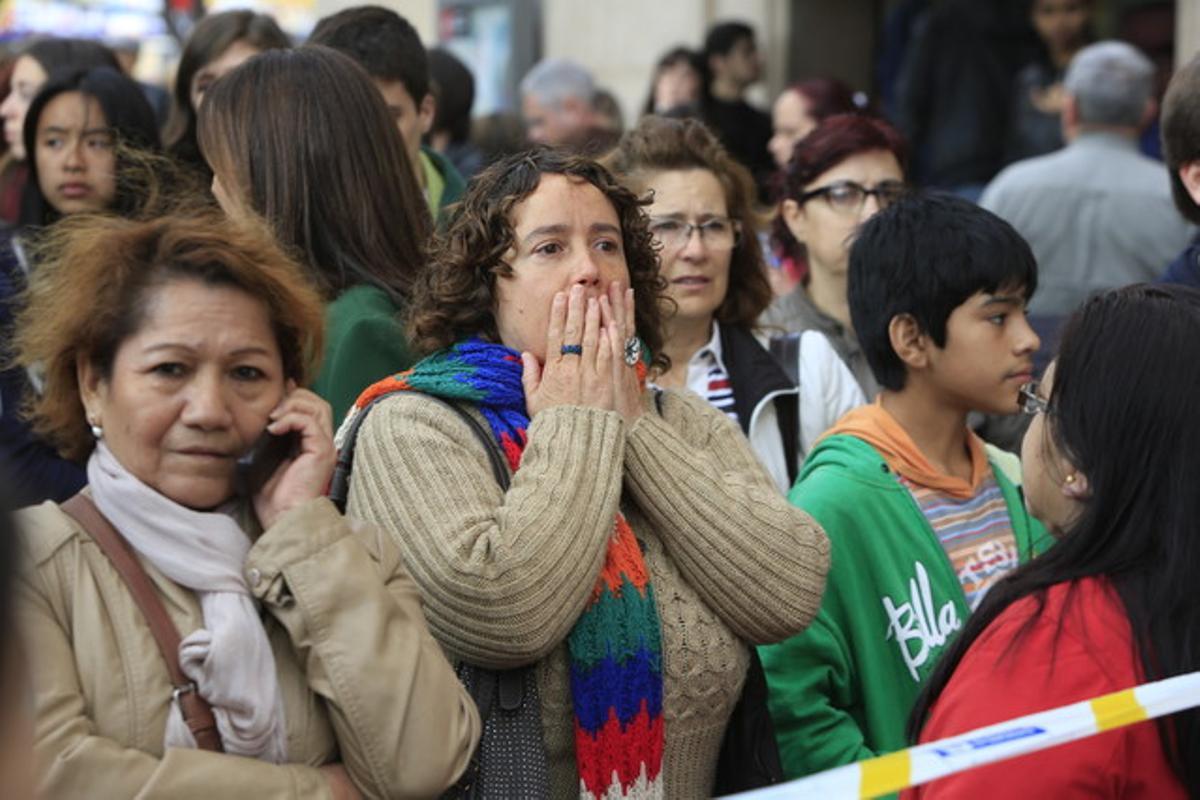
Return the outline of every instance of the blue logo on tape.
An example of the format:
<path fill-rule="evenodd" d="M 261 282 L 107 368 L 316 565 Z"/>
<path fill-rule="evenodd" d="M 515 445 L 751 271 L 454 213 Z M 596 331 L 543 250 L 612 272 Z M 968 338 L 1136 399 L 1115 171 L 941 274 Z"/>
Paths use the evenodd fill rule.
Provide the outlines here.
<path fill-rule="evenodd" d="M 1044 728 L 1036 726 L 1028 726 L 999 732 L 986 736 L 969 739 L 934 749 L 933 752 L 945 759 L 966 752 L 984 749 L 1008 742 L 1040 735 L 1047 732 Z"/>

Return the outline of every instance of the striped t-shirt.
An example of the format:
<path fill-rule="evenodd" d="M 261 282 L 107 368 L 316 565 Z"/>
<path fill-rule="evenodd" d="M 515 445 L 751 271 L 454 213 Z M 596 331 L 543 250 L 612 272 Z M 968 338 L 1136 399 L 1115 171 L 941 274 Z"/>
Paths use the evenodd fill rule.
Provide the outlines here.
<path fill-rule="evenodd" d="M 900 481 L 910 492 L 935 533 L 948 556 L 959 579 L 970 608 L 974 610 L 990 587 L 1018 565 L 1018 551 L 1007 506 L 999 486 L 990 470 L 978 492 L 969 499 L 955 498 L 937 490 L 918 485 L 900 476 Z"/>

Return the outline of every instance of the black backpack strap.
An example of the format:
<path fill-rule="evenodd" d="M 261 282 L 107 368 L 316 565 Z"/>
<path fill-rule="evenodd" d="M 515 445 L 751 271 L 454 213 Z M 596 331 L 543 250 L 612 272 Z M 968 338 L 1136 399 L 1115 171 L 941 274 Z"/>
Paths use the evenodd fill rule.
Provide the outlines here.
<path fill-rule="evenodd" d="M 793 385 L 799 385 L 799 362 L 803 332 L 795 332 L 771 338 L 768 343 L 769 352 L 775 359 Z"/>
<path fill-rule="evenodd" d="M 358 411 L 347 431 L 338 454 L 328 494 L 330 499 L 340 511 L 344 513 L 348 498 L 349 484 L 359 432 L 369 413 L 377 404 L 401 391 L 413 393 L 411 389 L 398 389 L 380 395 Z M 458 402 L 447 400 L 432 394 L 419 393 L 453 410 L 465 423 L 485 448 L 494 477 L 503 490 L 507 491 L 510 480 L 504 457 L 490 432 Z"/>
<path fill-rule="evenodd" d="M 795 394 L 788 393 L 776 397 L 773 402 L 776 408 L 776 416 L 783 448 L 789 487 L 795 483 L 799 471 L 800 427 L 799 397 Z"/>
<path fill-rule="evenodd" d="M 770 353 L 784 371 L 790 381 L 801 393 L 780 397 L 776 400 L 777 416 L 784 448 L 789 485 L 796 481 L 800 459 L 799 452 L 801 445 L 801 397 L 803 390 L 800 384 L 800 360 L 804 330 L 771 338 L 768 343 Z"/>

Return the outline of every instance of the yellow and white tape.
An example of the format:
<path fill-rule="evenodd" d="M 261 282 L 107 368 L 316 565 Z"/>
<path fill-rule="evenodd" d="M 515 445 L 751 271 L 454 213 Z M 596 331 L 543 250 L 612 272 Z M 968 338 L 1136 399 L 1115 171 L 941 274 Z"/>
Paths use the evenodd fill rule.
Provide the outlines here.
<path fill-rule="evenodd" d="M 831 800 L 877 797 L 983 765 L 1026 754 L 1200 705 L 1200 672 L 1193 672 L 990 726 L 763 789 L 729 796 L 757 800 L 773 800 L 777 798 L 819 798 Z"/>

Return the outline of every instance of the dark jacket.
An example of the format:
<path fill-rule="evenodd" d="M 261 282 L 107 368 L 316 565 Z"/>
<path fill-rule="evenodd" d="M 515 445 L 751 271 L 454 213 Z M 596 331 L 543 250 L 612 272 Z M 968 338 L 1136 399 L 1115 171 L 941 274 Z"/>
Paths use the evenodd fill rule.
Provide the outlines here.
<path fill-rule="evenodd" d="M 898 88 L 897 124 L 913 148 L 913 176 L 923 184 L 948 187 L 987 183 L 1003 165 L 1012 87 L 1018 70 L 1037 56 L 1037 40 L 1022 5 L 1004 0 L 949 0 L 928 11 L 911 45 Z"/>
<path fill-rule="evenodd" d="M 1162 283 L 1178 284 L 1195 288 L 1200 288 L 1200 239 L 1196 239 L 1170 263 L 1160 281 Z"/>
<path fill-rule="evenodd" d="M 80 466 L 61 457 L 44 441 L 35 435 L 18 411 L 31 387 L 27 372 L 22 367 L 0 369 L 0 472 L 6 473 L 3 490 L 13 507 L 37 504 L 47 500 L 62 502 L 75 494 L 86 484 L 86 475 Z M 25 286 L 25 273 L 14 247 L 13 235 L 9 231 L 0 240 L 0 341 L 5 344 L 0 356 L 5 363 L 12 355 L 9 345 L 13 342 L 14 318 L 20 294 Z"/>

